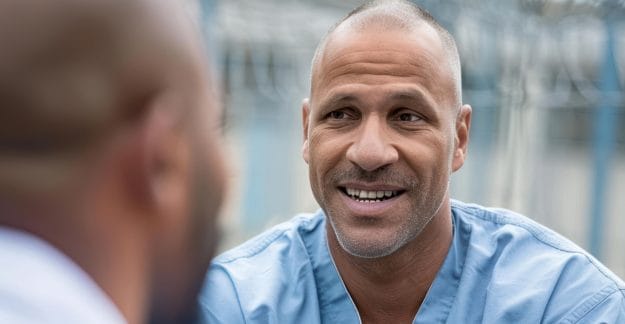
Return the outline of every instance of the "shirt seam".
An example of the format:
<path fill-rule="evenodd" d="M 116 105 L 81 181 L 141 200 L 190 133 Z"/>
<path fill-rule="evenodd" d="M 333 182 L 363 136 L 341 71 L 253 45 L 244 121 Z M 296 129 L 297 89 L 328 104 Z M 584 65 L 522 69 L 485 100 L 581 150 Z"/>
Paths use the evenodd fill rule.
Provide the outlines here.
<path fill-rule="evenodd" d="M 575 312 L 568 316 L 564 318 L 563 323 L 579 323 L 586 316 L 590 313 L 600 305 L 604 303 L 609 297 L 620 292 L 622 296 L 623 292 L 623 289 L 615 289 L 612 287 L 606 287 L 591 297 L 591 298 L 604 293 L 605 295 L 594 303 L 590 303 L 589 305 L 583 305 L 579 308 L 589 306 L 588 309 L 580 314 L 575 314 Z M 604 291 L 608 288 L 612 288 L 612 291 Z"/>
<path fill-rule="evenodd" d="M 229 271 L 224 267 L 220 265 L 218 265 L 221 270 L 225 273 L 227 278 L 233 289 L 236 299 L 237 309 L 238 309 L 242 319 L 244 323 L 248 323 L 244 312 L 242 306 L 240 295 L 238 289 L 238 288 Z"/>
<path fill-rule="evenodd" d="M 449 299 L 450 303 L 445 305 L 445 309 L 443 313 L 440 318 L 442 322 L 447 322 L 455 303 L 457 297 L 461 279 L 460 276 L 454 280 L 453 296 Z M 455 218 L 458 217 L 452 212 L 452 225 L 453 231 L 452 242 L 449 249 L 447 258 L 452 249 L 461 248 L 458 245 L 454 248 L 455 244 L 455 240 L 461 235 L 459 225 Z M 458 268 L 462 270 L 459 271 L 462 272 L 466 263 L 466 259 L 467 255 L 465 250 L 464 257 L 460 258 L 459 261 Z M 439 275 L 438 273 L 437 276 L 431 284 L 421 305 L 420 308 L 424 306 L 425 301 L 428 300 L 428 295 Z M 416 315 L 411 323 L 415 323 L 417 322 L 420 310 L 418 310 Z M 443 269 L 445 261 L 444 262 L 440 269 L 438 270 L 439 272 Z"/>
<path fill-rule="evenodd" d="M 224 268 L 226 271 L 228 278 L 234 289 L 235 294 L 237 302 L 238 308 L 244 323 L 248 323 L 248 321 L 244 312 L 241 304 L 242 304 L 240 296 L 237 285 L 236 285 L 229 272 Z"/>
<path fill-rule="evenodd" d="M 446 313 L 444 318 L 446 322 L 448 319 L 457 297 L 461 279 L 462 275 L 460 274 L 454 282 L 456 287 L 453 290 L 453 297 L 450 299 L 451 303 L 450 305 L 446 307 Z M 451 245 L 449 249 L 452 249 L 456 239 L 456 235 L 458 235 L 458 239 L 460 239 L 462 234 L 460 229 L 460 225 L 456 219 L 458 216 L 452 214 L 452 218 L 453 232 L 452 241 Z M 460 270 L 461 274 L 464 270 L 467 258 L 467 246 L 463 247 L 464 251 L 464 256 L 459 260 L 459 264 L 457 266 Z M 455 246 L 456 249 L 460 248 L 459 246 Z M 483 313 L 482 316 L 483 319 Z"/>
<path fill-rule="evenodd" d="M 478 218 L 485 221 L 490 221 L 496 224 L 503 225 L 510 225 L 524 230 L 541 243 L 562 252 L 583 256 L 593 267 L 596 270 L 606 279 L 614 285 L 616 289 L 625 289 L 616 280 L 603 271 L 587 254 L 582 251 L 569 250 L 559 246 L 545 239 L 538 233 L 539 229 L 530 224 L 521 224 L 517 222 L 506 222 L 502 221 L 500 215 L 497 213 L 488 209 L 480 208 L 474 206 L 460 205 L 456 203 L 451 205 L 454 207 L 463 210 L 472 217 Z M 486 213 L 487 213 L 495 217 L 487 219 L 481 216 Z M 477 213 L 467 212 L 470 210 Z"/>
<path fill-rule="evenodd" d="M 330 250 L 329 246 L 329 242 L 326 238 L 325 242 L 325 246 L 327 250 L 329 259 L 331 264 L 337 275 L 340 283 L 351 304 L 352 307 L 358 318 L 358 324 L 362 324 L 362 319 L 359 311 L 352 297 L 347 288 L 340 272 L 335 262 Z M 330 301 L 324 302 L 324 307 L 331 306 Z M 333 319 L 336 319 L 336 314 L 333 314 Z"/>
<path fill-rule="evenodd" d="M 238 253 L 232 256 L 226 254 L 219 257 L 215 260 L 216 263 L 227 264 L 234 262 L 241 259 L 248 259 L 256 256 L 268 248 L 273 243 L 285 235 L 290 231 L 298 232 L 298 228 L 309 225 L 311 221 L 315 220 L 315 217 L 302 219 L 301 223 L 294 227 L 290 226 L 287 228 L 276 228 L 273 232 L 269 233 L 264 237 L 257 237 L 258 242 L 251 242 L 250 247 L 247 246 Z M 288 223 L 294 222 L 292 221 Z"/>
<path fill-rule="evenodd" d="M 319 283 L 317 280 L 317 265 L 313 263 L 313 255 L 310 244 L 304 241 L 302 233 L 298 229 L 299 239 L 307 254 L 308 263 L 310 266 L 310 271 L 314 278 L 318 301 L 320 322 L 324 320 L 324 314 L 328 316 L 333 324 L 337 319 L 337 314 L 334 312 L 327 312 L 327 308 L 332 305 L 332 301 L 322 298 L 323 294 L 320 290 Z M 318 224 L 324 228 L 319 229 L 323 231 L 322 236 L 325 243 L 324 247 L 328 253 L 329 261 L 332 265 L 339 279 L 340 284 L 342 285 L 349 299 L 351 298 L 337 269 L 330 252 L 327 239 L 325 226 Z"/>

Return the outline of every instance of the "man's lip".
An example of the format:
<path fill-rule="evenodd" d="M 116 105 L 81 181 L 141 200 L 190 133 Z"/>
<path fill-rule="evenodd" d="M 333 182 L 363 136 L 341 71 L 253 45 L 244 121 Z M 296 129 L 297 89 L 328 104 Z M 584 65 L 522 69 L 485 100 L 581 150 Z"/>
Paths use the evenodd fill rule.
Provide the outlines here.
<path fill-rule="evenodd" d="M 375 202 L 362 202 L 355 199 L 342 192 L 340 195 L 342 201 L 344 205 L 350 212 L 354 216 L 358 218 L 365 217 L 372 217 L 379 218 L 397 208 L 397 204 L 404 195 L 400 194 L 394 197 L 387 199 Z"/>
<path fill-rule="evenodd" d="M 347 188 L 360 190 L 371 191 L 403 191 L 407 190 L 403 187 L 395 185 L 382 183 L 374 183 L 352 182 L 345 182 L 347 183 L 342 183 L 337 186 L 340 188 Z"/>

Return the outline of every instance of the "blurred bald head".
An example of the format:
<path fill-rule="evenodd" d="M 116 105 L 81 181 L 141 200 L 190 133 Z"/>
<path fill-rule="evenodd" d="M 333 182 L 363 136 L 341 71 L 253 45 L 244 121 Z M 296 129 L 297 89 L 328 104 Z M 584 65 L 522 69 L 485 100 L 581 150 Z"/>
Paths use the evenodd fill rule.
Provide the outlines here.
<path fill-rule="evenodd" d="M 215 222 L 224 192 L 224 166 L 219 137 L 219 107 L 212 88 L 199 35 L 180 2 L 168 0 L 4 0 L 0 2 L 0 121 L 0 225 L 28 231 L 51 243 L 80 265 L 106 291 L 130 323 L 146 322 L 187 323 L 193 318 L 196 298 L 218 238 Z"/>
<path fill-rule="evenodd" d="M 148 106 L 149 101 L 168 91 L 195 91 L 189 87 L 200 86 L 205 68 L 202 64 L 201 52 L 185 15 L 174 1 L 156 0 L 62 0 L 58 1 L 36 0 L 5 0 L 0 3 L 0 43 L 5 50 L 0 52 L 0 169 L 0 183 L 5 180 L 13 182 L 12 186 L 31 185 L 27 179 L 15 179 L 23 168 L 27 175 L 32 173 L 28 165 L 21 160 L 32 157 L 43 162 L 45 158 L 53 159 L 54 163 L 47 163 L 48 167 L 58 166 L 58 159 L 91 147 L 101 136 L 138 117 Z M 36 177 L 40 191 L 44 188 L 46 178 L 60 178 L 65 172 L 59 172 L 43 179 Z"/>

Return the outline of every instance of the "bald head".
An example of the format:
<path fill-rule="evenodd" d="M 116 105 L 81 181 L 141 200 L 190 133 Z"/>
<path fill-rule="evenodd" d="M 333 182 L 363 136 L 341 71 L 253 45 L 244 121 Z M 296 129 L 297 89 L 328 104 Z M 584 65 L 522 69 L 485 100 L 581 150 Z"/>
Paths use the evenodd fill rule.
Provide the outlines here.
<path fill-rule="evenodd" d="M 82 268 L 108 295 L 129 323 L 188 323 L 194 315 L 196 297 L 216 244 L 216 221 L 224 190 L 224 166 L 217 126 L 218 106 L 212 92 L 200 36 L 178 0 L 2 0 L 0 4 L 0 126 L 0 226 L 29 232 L 56 247 Z"/>
<path fill-rule="evenodd" d="M 456 106 L 460 107 L 462 101 L 461 90 L 461 70 L 458 52 L 455 42 L 451 34 L 434 19 L 428 12 L 409 1 L 403 0 L 375 0 L 366 3 L 355 9 L 336 24 L 328 31 L 316 49 L 312 64 L 311 81 L 311 89 L 314 88 L 319 65 L 322 63 L 326 47 L 335 33 L 349 31 L 360 33 L 370 31 L 382 32 L 393 31 L 408 33 L 414 32 L 419 27 L 425 24 L 434 29 L 438 35 L 445 54 L 445 60 L 448 64 L 448 72 L 453 81 Z"/>
<path fill-rule="evenodd" d="M 39 170 L 67 164 L 58 161 L 87 148 L 92 148 L 94 142 L 118 127 L 139 117 L 153 99 L 167 92 L 198 90 L 193 88 L 203 76 L 202 53 L 182 9 L 171 1 L 159 0 L 126 1 L 122 0 L 10 0 L 0 2 L 0 43 L 5 50 L 0 52 L 0 170 L 0 184 L 6 181 L 15 192 L 20 184 L 30 186 L 27 175 Z M 57 170 L 43 177 L 53 182 L 65 172 Z M 41 190 L 46 184 L 39 175 L 33 179 Z M 43 169 L 38 165 L 38 161 L 45 161 Z"/>

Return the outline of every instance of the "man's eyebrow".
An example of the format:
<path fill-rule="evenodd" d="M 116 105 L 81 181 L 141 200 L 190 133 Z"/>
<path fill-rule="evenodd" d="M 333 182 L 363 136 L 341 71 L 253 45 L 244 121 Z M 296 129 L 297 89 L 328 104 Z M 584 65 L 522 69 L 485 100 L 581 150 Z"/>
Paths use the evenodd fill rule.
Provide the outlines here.
<path fill-rule="evenodd" d="M 436 104 L 432 97 L 418 88 L 408 87 L 407 88 L 395 89 L 389 91 L 385 96 L 384 100 L 388 102 L 401 101 L 409 101 L 417 104 L 423 109 L 435 112 Z M 330 108 L 338 106 L 348 103 L 354 103 L 358 104 L 361 100 L 357 96 L 347 92 L 338 91 L 319 103 L 319 108 Z"/>
<path fill-rule="evenodd" d="M 347 102 L 357 102 L 358 98 L 356 96 L 349 94 L 341 93 L 337 93 L 332 95 L 328 98 L 324 100 L 320 103 L 320 107 L 331 107 Z"/>
<path fill-rule="evenodd" d="M 416 101 L 429 107 L 429 108 L 433 108 L 434 106 L 432 99 L 419 89 L 412 88 L 405 89 L 395 90 L 391 92 L 387 95 L 387 100 L 405 100 Z"/>

